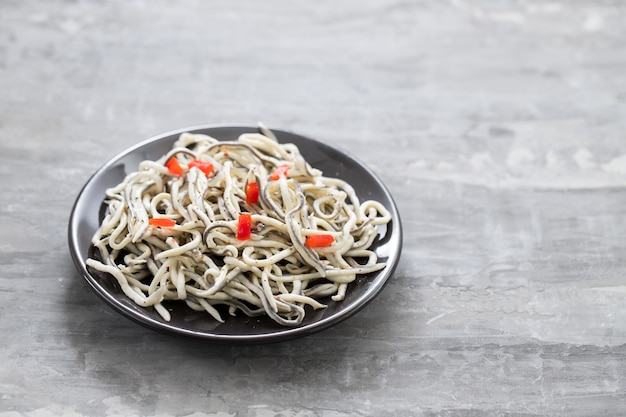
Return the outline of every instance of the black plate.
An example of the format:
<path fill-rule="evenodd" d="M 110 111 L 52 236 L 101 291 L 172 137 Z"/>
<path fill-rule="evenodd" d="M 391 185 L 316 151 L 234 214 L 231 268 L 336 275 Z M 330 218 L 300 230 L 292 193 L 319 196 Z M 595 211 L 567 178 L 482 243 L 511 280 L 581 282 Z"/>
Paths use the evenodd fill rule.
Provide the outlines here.
<path fill-rule="evenodd" d="M 139 163 L 145 159 L 155 160 L 167 153 L 181 133 L 186 132 L 207 134 L 221 140 L 236 140 L 241 133 L 258 131 L 254 126 L 245 126 L 208 125 L 183 129 L 163 134 L 144 141 L 120 153 L 100 168 L 89 180 L 78 195 L 70 217 L 68 232 L 69 247 L 75 266 L 99 296 L 114 309 L 123 315 L 152 329 L 168 333 L 193 337 L 216 342 L 268 342 L 304 336 L 329 327 L 351 316 L 373 299 L 381 290 L 392 274 L 399 260 L 402 242 L 402 233 L 399 215 L 392 197 L 384 185 L 370 169 L 349 154 L 327 144 L 293 133 L 273 129 L 280 143 L 293 143 L 298 146 L 305 159 L 315 168 L 322 170 L 325 176 L 338 177 L 350 183 L 354 188 L 361 201 L 372 199 L 379 201 L 388 209 L 392 217 L 390 224 L 382 228 L 375 250 L 381 261 L 387 263 L 386 267 L 378 272 L 358 277 L 348 288 L 345 299 L 340 302 L 324 300 L 328 307 L 317 311 L 307 308 L 305 318 L 300 326 L 293 328 L 280 326 L 268 317 L 250 318 L 242 314 L 233 317 L 223 313 L 224 323 L 219 323 L 206 313 L 193 311 L 181 302 L 164 304 L 171 312 L 171 322 L 164 321 L 154 309 L 139 307 L 122 293 L 116 281 L 106 274 L 97 273 L 87 269 L 85 262 L 90 253 L 91 239 L 100 224 L 105 190 L 120 183 L 129 172 L 136 171 Z"/>

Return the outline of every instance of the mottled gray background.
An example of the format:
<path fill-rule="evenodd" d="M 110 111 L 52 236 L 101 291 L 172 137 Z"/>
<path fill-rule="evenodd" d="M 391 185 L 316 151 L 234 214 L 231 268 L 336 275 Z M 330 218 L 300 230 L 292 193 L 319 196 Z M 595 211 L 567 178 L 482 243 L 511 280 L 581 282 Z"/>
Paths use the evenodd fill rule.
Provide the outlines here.
<path fill-rule="evenodd" d="M 0 299 L 0 417 L 79 416 L 304 417 L 385 416 L 624 416 L 626 405 L 626 3 L 620 0 L 282 1 L 66 1 L 2 0 L 0 4 Z M 66 244 L 67 220 L 75 197 L 90 175 L 112 155 L 149 136 L 185 126 L 208 123 L 255 123 L 260 120 L 274 127 L 302 132 L 350 151 L 377 172 L 397 200 L 405 228 L 404 252 L 396 273 L 382 294 L 360 314 L 331 329 L 303 339 L 263 346 L 218 346 L 161 335 L 130 322 L 99 301 L 73 267 Z"/>

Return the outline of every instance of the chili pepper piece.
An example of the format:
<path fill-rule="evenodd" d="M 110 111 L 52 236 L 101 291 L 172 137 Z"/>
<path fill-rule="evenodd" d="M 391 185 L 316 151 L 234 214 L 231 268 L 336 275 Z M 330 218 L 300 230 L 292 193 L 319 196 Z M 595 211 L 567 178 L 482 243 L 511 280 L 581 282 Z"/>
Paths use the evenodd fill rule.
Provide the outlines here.
<path fill-rule="evenodd" d="M 246 203 L 249 204 L 255 204 L 258 202 L 259 198 L 259 186 L 257 182 L 248 182 L 246 185 L 245 189 L 246 195 Z"/>
<path fill-rule="evenodd" d="M 333 236 L 329 234 L 318 234 L 316 235 L 311 235 L 306 238 L 305 245 L 310 248 L 321 247 L 326 247 L 332 245 L 335 241 Z"/>
<path fill-rule="evenodd" d="M 165 165 L 170 173 L 175 176 L 181 176 L 183 173 L 183 169 L 178 161 L 174 156 L 167 161 Z"/>
<path fill-rule="evenodd" d="M 241 213 L 238 219 L 237 230 L 237 239 L 242 240 L 246 240 L 251 237 L 252 219 L 251 214 L 247 213 Z"/>
<path fill-rule="evenodd" d="M 166 228 L 171 228 L 175 226 L 176 225 L 176 221 L 168 218 L 152 218 L 149 220 L 149 224 L 155 227 Z"/>
<path fill-rule="evenodd" d="M 190 163 L 189 161 L 188 167 L 190 170 L 193 166 L 197 168 L 204 173 L 207 177 L 212 173 L 213 169 L 213 164 L 209 162 L 194 159 Z"/>

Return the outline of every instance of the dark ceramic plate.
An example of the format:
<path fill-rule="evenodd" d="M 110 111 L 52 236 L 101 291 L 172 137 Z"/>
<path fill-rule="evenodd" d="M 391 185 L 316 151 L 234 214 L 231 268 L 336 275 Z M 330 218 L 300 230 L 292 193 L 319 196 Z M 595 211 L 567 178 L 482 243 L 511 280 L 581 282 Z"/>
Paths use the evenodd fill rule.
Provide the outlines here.
<path fill-rule="evenodd" d="M 278 325 L 268 317 L 250 318 L 242 314 L 234 317 L 224 313 L 225 323 L 219 323 L 205 313 L 192 311 L 183 303 L 164 304 L 171 312 L 171 322 L 165 322 L 153 308 L 143 308 L 136 305 L 122 293 L 115 280 L 109 276 L 87 268 L 85 264 L 91 249 L 91 240 L 103 216 L 102 209 L 105 190 L 121 182 L 128 173 L 136 170 L 140 162 L 147 159 L 157 159 L 166 153 L 181 133 L 188 132 L 208 134 L 220 140 L 236 140 L 240 134 L 257 131 L 256 127 L 211 125 L 189 128 L 163 134 L 144 141 L 120 153 L 95 172 L 78 195 L 70 217 L 68 232 L 69 247 L 75 266 L 99 296 L 116 311 L 141 324 L 158 331 L 218 342 L 268 342 L 304 336 L 329 327 L 351 316 L 373 299 L 382 289 L 392 274 L 399 260 L 402 241 L 402 233 L 399 215 L 392 197 L 384 185 L 373 172 L 351 155 L 332 146 L 297 134 L 273 129 L 280 143 L 294 143 L 312 166 L 323 171 L 324 175 L 342 178 L 352 185 L 361 200 L 372 199 L 380 201 L 391 213 L 392 221 L 386 228 L 382 228 L 375 249 L 380 260 L 387 263 L 386 267 L 378 272 L 358 277 L 349 287 L 345 298 L 342 302 L 324 301 L 329 307 L 315 311 L 307 308 L 305 319 L 298 327 L 289 328 Z"/>

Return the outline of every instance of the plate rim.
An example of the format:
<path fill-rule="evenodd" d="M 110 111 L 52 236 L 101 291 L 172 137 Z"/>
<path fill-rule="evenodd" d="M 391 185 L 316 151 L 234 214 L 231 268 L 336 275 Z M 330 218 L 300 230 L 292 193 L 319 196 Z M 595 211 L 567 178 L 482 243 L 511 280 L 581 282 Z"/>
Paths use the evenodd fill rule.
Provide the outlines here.
<path fill-rule="evenodd" d="M 272 127 L 270 130 L 276 133 L 280 140 L 281 133 L 291 135 L 312 143 L 316 146 L 324 146 L 350 159 L 360 166 L 376 183 L 390 203 L 390 207 L 385 206 L 391 215 L 391 237 L 397 240 L 396 250 L 390 252 L 387 258 L 387 264 L 371 281 L 376 284 L 368 289 L 351 304 L 337 313 L 303 326 L 281 328 L 274 332 L 250 334 L 226 334 L 197 331 L 176 326 L 166 322 L 157 322 L 153 319 L 123 305 L 107 290 L 98 284 L 95 278 L 90 274 L 82 257 L 77 233 L 80 228 L 75 222 L 81 217 L 78 208 L 96 179 L 113 165 L 132 153 L 136 152 L 152 143 L 168 139 L 186 132 L 193 132 L 218 129 L 242 129 L 257 132 L 258 125 L 231 123 L 208 123 L 179 128 L 151 136 L 123 149 L 110 157 L 90 175 L 77 194 L 71 209 L 67 230 L 68 246 L 75 267 L 94 292 L 112 309 L 123 316 L 139 324 L 161 333 L 220 343 L 260 343 L 280 341 L 313 334 L 335 325 L 349 318 L 364 308 L 381 292 L 395 272 L 400 259 L 403 243 L 403 232 L 400 215 L 393 196 L 380 178 L 371 168 L 352 153 L 340 147 L 294 131 Z"/>

